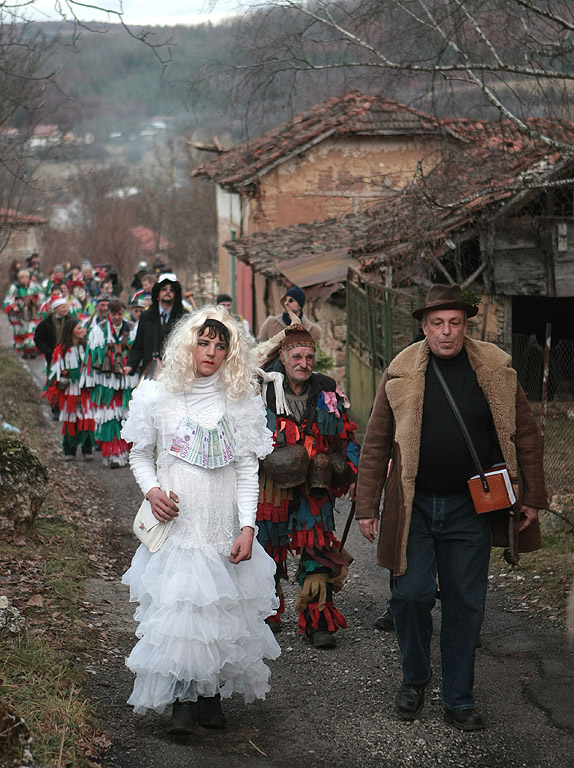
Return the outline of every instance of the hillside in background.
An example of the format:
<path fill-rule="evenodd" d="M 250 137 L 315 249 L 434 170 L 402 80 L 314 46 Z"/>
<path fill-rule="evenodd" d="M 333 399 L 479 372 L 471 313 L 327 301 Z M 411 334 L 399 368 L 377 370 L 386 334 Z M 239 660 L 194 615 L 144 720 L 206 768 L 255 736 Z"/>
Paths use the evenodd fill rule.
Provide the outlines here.
<path fill-rule="evenodd" d="M 213 26 L 208 24 L 194 27 L 153 28 L 151 38 L 154 43 L 171 41 L 157 51 L 164 58 L 171 57 L 169 64 L 163 68 L 153 49 L 128 35 L 120 25 L 92 26 L 93 32 L 83 31 L 78 40 L 74 39 L 72 27 L 63 23 L 41 24 L 48 41 L 60 40 L 48 62 L 49 69 L 58 70 L 57 81 L 59 88 L 50 89 L 42 115 L 42 122 L 58 123 L 62 128 L 92 132 L 100 142 L 111 135 L 132 131 L 155 116 L 169 117 L 171 121 L 194 130 L 210 130 L 217 125 L 230 125 L 226 111 L 229 96 L 220 88 L 211 90 L 208 97 L 200 102 L 190 93 L 190 81 L 207 60 L 214 59 L 228 64 L 231 28 L 227 25 Z"/>
<path fill-rule="evenodd" d="M 43 123 L 54 123 L 64 130 L 90 131 L 100 143 L 118 135 L 139 134 L 146 122 L 157 117 L 168 118 L 175 135 L 192 134 L 197 140 L 210 141 L 215 134 L 224 144 L 236 143 L 274 127 L 315 103 L 353 90 L 379 94 L 441 117 L 452 116 L 497 120 L 501 113 L 468 76 L 439 77 L 418 70 L 377 68 L 366 52 L 349 50 L 348 41 L 339 32 L 307 24 L 305 15 L 277 4 L 273 9 L 262 8 L 215 25 L 149 27 L 147 40 L 159 48 L 154 49 L 131 36 L 120 24 L 94 24 L 82 31 L 66 23 L 33 23 L 30 30 L 42 29 L 49 44 L 56 42 L 46 67 L 57 72 L 57 87 L 49 88 L 39 117 Z M 399 29 L 390 5 L 383 9 L 374 4 L 362 23 L 344 2 L 338 9 L 366 35 L 371 33 L 374 49 L 386 44 L 385 53 L 398 61 L 408 61 L 408 44 L 414 45 L 422 63 L 442 60 L 443 52 L 433 50 L 432 35 L 407 15 Z M 515 77 L 511 73 L 490 78 L 490 86 L 500 94 L 504 104 L 523 116 L 567 115 L 568 89 L 563 92 L 551 80 L 529 81 Z M 518 62 L 528 53 L 527 41 L 504 43 Z M 481 39 L 468 43 L 476 51 Z"/>
<path fill-rule="evenodd" d="M 264 40 L 258 39 L 256 14 L 249 19 L 231 19 L 218 25 L 204 24 L 196 26 L 151 27 L 149 39 L 155 44 L 166 43 L 156 51 L 132 37 L 119 24 L 95 25 L 75 38 L 73 27 L 65 23 L 39 23 L 49 44 L 58 41 L 48 62 L 49 70 L 57 70 L 57 88 L 50 88 L 40 118 L 42 122 L 55 123 L 65 130 L 88 131 L 94 134 L 99 144 L 118 134 L 139 134 L 143 124 L 158 116 L 167 117 L 176 136 L 193 133 L 197 140 L 211 141 L 215 134 L 224 144 L 236 143 L 275 127 L 311 105 L 352 90 L 376 92 L 422 109 L 433 109 L 425 83 L 392 74 L 337 70 L 297 74 L 295 84 L 292 73 L 287 72 L 262 85 L 242 65 L 251 60 L 255 45 L 264 45 Z M 340 57 L 343 44 L 334 40 L 326 56 L 334 61 Z M 460 113 L 465 111 L 463 101 L 455 107 Z M 170 61 L 164 67 L 157 56 Z M 447 111 L 452 114 L 454 105 L 450 104 Z"/>

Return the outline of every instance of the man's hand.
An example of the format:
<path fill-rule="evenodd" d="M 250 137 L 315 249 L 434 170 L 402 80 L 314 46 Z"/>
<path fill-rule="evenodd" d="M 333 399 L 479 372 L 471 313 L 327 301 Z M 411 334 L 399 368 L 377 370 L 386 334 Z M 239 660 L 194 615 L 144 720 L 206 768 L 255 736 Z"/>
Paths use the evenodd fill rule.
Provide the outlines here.
<path fill-rule="evenodd" d="M 358 519 L 359 528 L 363 536 L 371 542 L 373 542 L 378 535 L 378 518 L 372 518 Z"/>
<path fill-rule="evenodd" d="M 526 529 L 530 524 L 538 519 L 538 509 L 530 506 L 522 505 L 520 513 L 519 531 Z"/>
<path fill-rule="evenodd" d="M 130 375 L 132 372 L 132 368 L 129 366 L 124 366 L 122 370 L 122 374 L 125 376 Z"/>
<path fill-rule="evenodd" d="M 170 492 L 169 498 L 165 492 L 156 486 L 149 490 L 146 496 L 152 507 L 152 512 L 157 519 L 163 522 L 168 522 L 173 518 L 178 516 L 178 510 L 177 503 L 179 503 L 179 498 L 174 492 Z"/>
<path fill-rule="evenodd" d="M 350 502 L 351 501 L 355 500 L 356 496 L 356 483 L 351 483 L 349 487 L 348 494 Z"/>
<path fill-rule="evenodd" d="M 231 563 L 236 564 L 242 561 L 251 559 L 252 553 L 252 547 L 254 535 L 254 529 L 249 526 L 244 526 L 240 534 L 235 541 L 232 547 L 229 558 L 228 558 Z"/>

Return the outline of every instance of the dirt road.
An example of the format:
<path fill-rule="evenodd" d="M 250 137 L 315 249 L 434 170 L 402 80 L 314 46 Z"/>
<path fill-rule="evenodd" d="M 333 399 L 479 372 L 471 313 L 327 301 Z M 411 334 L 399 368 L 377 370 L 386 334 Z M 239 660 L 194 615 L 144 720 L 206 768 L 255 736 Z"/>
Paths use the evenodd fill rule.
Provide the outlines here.
<path fill-rule="evenodd" d="M 347 546 L 355 557 L 346 587 L 336 602 L 349 621 L 349 629 L 338 633 L 338 649 L 318 652 L 297 634 L 295 613 L 288 610 L 284 631 L 278 636 L 283 655 L 272 664 L 271 691 L 266 701 L 244 706 L 239 697 L 225 703 L 229 726 L 222 733 L 200 729 L 188 739 L 171 737 L 164 733 L 167 715 L 134 716 L 126 703 L 133 680 L 122 662 L 134 643 L 133 609 L 119 580 L 137 546 L 130 525 L 141 496 L 129 469 L 111 470 L 102 466 L 99 453 L 92 464 L 74 463 L 79 488 L 90 487 L 90 497 L 81 500 L 103 525 L 106 556 L 99 570 L 101 576 L 87 581 L 85 600 L 102 643 L 90 664 L 90 693 L 98 710 L 100 725 L 113 742 L 99 763 L 107 768 L 177 768 L 199 764 L 206 768 L 258 766 L 321 768 L 375 767 L 538 768 L 573 768 L 574 759 L 574 657 L 567 649 L 562 620 L 553 621 L 524 601 L 519 591 L 509 588 L 508 581 L 521 577 L 511 574 L 500 558 L 492 571 L 481 647 L 477 652 L 476 675 L 477 706 L 490 724 L 488 730 L 468 735 L 454 730 L 443 722 L 440 694 L 440 604 L 435 609 L 435 630 L 432 649 L 434 673 L 420 720 L 412 724 L 398 723 L 393 710 L 393 699 L 401 680 L 398 649 L 394 633 L 381 633 L 373 629 L 373 620 L 381 612 L 388 589 L 387 573 L 374 565 L 374 547 L 359 536 L 354 524 Z M 350 506 L 344 500 L 338 502 L 340 513 L 338 528 L 341 532 Z M 40 384 L 43 378 L 41 361 L 32 361 L 30 368 Z M 288 604 L 292 605 L 296 590 L 292 583 L 286 589 Z"/>

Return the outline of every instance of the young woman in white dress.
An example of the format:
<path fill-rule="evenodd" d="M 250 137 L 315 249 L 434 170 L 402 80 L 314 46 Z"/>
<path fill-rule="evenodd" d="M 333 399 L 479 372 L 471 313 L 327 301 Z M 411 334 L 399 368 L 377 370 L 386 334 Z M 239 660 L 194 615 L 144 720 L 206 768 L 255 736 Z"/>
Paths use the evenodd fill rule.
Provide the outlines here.
<path fill-rule="evenodd" d="M 258 485 L 258 460 L 272 451 L 272 437 L 260 396 L 256 394 L 253 371 L 240 325 L 222 308 L 207 307 L 181 320 L 170 336 L 157 380 L 143 381 L 135 391 L 121 435 L 131 444 L 130 467 L 157 520 L 173 521 L 167 541 L 155 554 L 140 545 L 122 581 L 130 587 L 130 600 L 140 603 L 135 613 L 138 641 L 125 663 L 137 675 L 129 702 L 138 714 L 151 709 L 161 713 L 172 703 L 171 733 L 189 733 L 196 724 L 218 728 L 226 726 L 220 699 L 239 691 L 247 703 L 266 696 L 270 671 L 262 659 L 275 659 L 281 652 L 265 619 L 277 609 L 274 580 L 275 564 L 254 538 Z"/>

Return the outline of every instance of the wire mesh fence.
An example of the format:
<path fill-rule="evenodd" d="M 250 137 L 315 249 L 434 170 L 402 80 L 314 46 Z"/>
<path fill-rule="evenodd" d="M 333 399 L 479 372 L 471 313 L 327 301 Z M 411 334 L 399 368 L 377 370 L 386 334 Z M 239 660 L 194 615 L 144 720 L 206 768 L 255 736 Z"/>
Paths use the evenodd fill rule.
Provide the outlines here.
<path fill-rule="evenodd" d="M 512 363 L 518 374 L 519 380 L 527 395 L 542 434 L 544 443 L 544 460 L 547 486 L 550 494 L 574 494 L 574 341 L 562 339 L 551 347 L 548 358 L 548 367 L 544 384 L 544 348 L 534 335 L 514 334 L 506 339 L 496 338 L 486 339 L 499 345 L 512 355 Z"/>

